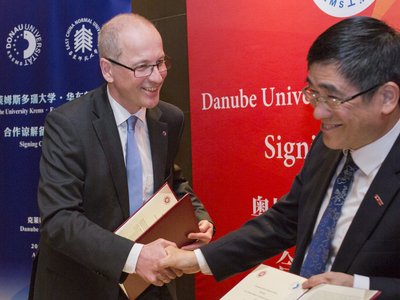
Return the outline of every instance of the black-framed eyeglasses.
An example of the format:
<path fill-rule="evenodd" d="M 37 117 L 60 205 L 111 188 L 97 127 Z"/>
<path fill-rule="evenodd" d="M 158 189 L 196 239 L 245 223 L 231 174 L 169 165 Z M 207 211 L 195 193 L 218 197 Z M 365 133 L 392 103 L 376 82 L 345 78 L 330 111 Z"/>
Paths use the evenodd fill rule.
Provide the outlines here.
<path fill-rule="evenodd" d="M 165 72 L 171 68 L 172 67 L 172 63 L 170 58 L 166 56 L 162 59 L 161 59 L 154 64 L 143 64 L 133 68 L 123 64 L 110 58 L 105 57 L 107 60 L 116 65 L 120 66 L 129 70 L 133 72 L 136 78 L 140 78 L 147 77 L 151 75 L 154 69 L 154 67 L 157 67 L 158 71 L 161 73 Z"/>
<path fill-rule="evenodd" d="M 382 85 L 383 84 L 377 84 L 369 88 L 350 97 L 343 99 L 335 98 L 337 97 L 323 96 L 319 95 L 319 93 L 314 90 L 309 86 L 303 87 L 302 92 L 305 97 L 310 103 L 312 106 L 316 106 L 319 103 L 325 103 L 330 107 L 337 107 L 342 104 L 356 98 L 373 90 Z"/>

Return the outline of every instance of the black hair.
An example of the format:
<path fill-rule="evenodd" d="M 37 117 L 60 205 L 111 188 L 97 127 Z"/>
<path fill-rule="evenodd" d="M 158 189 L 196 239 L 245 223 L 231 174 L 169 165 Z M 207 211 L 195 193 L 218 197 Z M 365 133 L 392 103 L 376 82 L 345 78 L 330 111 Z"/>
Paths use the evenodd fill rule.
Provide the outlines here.
<path fill-rule="evenodd" d="M 308 68 L 315 63 L 336 64 L 340 74 L 349 81 L 349 83 L 362 90 L 367 89 L 377 84 L 381 84 L 392 81 L 400 86 L 400 34 L 393 28 L 389 26 L 384 22 L 370 17 L 359 16 L 345 19 L 333 25 L 324 32 L 315 40 L 310 49 L 307 56 Z"/>

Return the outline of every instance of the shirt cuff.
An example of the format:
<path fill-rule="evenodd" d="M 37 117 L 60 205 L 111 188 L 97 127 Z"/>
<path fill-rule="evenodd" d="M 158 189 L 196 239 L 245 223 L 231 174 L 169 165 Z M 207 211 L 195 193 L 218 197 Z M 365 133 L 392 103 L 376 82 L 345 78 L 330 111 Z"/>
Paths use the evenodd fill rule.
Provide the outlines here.
<path fill-rule="evenodd" d="M 136 272 L 136 269 L 137 261 L 139 257 L 139 255 L 143 247 L 143 244 L 137 243 L 135 243 L 131 249 L 131 250 L 128 256 L 127 260 L 123 269 L 123 272 L 131 274 Z"/>
<path fill-rule="evenodd" d="M 201 272 L 206 275 L 212 275 L 212 272 L 209 267 L 205 259 L 205 258 L 200 249 L 196 249 L 195 248 L 194 253 L 196 256 L 197 261 L 199 265 L 200 269 Z"/>
<path fill-rule="evenodd" d="M 370 287 L 370 278 L 365 276 L 354 274 L 354 278 L 353 287 L 356 288 L 365 289 L 369 289 Z"/>

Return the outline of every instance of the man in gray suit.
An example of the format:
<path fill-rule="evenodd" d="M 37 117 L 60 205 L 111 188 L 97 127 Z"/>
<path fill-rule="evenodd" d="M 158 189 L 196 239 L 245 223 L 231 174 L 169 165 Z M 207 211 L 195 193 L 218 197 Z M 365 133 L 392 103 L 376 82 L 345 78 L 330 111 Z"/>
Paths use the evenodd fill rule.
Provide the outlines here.
<path fill-rule="evenodd" d="M 40 300 L 53 299 L 79 300 L 96 299 L 127 299 L 119 287 L 129 273 L 136 273 L 152 285 L 141 295 L 140 299 L 176 299 L 173 285 L 164 286 L 182 272 L 170 268 L 160 269 L 157 263 L 165 254 L 164 248 L 174 244 L 161 238 L 147 245 L 141 245 L 112 233 L 130 216 L 129 191 L 125 162 L 127 154 L 127 119 L 133 115 L 137 118 L 135 136 L 142 166 L 141 195 L 143 202 L 168 181 L 178 198 L 190 192 L 195 213 L 199 221 L 199 233 L 193 233 L 189 236 L 196 241 L 191 247 L 196 247 L 209 242 L 214 232 L 210 217 L 174 164 L 183 129 L 183 113 L 177 107 L 159 100 L 160 90 L 171 64 L 164 52 L 161 36 L 154 26 L 143 17 L 132 14 L 123 14 L 115 17 L 102 27 L 99 37 L 100 66 L 106 84 L 69 103 L 65 104 L 49 113 L 46 119 L 40 170 L 41 174 L 38 192 L 38 202 L 41 215 L 41 235 L 37 265 L 33 272 L 31 298 Z"/>
<path fill-rule="evenodd" d="M 167 248 L 169 255 L 161 265 L 182 269 L 185 273 L 199 272 L 212 273 L 218 281 L 252 267 L 292 246 L 296 246 L 295 256 L 290 271 L 310 278 L 302 287 L 309 288 L 324 283 L 382 290 L 381 299 L 400 299 L 400 112 L 399 93 L 400 79 L 400 34 L 383 22 L 369 17 L 354 17 L 338 22 L 320 35 L 309 49 L 307 86 L 303 90 L 304 96 L 314 108 L 314 117 L 321 122 L 320 132 L 315 139 L 301 171 L 296 177 L 289 192 L 261 216 L 251 220 L 237 230 L 193 252 L 181 250 L 171 247 Z M 355 175 L 352 184 L 346 186 L 347 196 L 343 196 L 344 190 L 337 188 L 336 179 L 343 168 L 347 157 L 351 157 L 355 163 L 351 173 Z M 330 201 L 342 198 L 339 212 L 335 212 L 329 221 L 328 212 L 340 202 Z M 328 234 L 320 242 L 314 243 L 323 231 Z M 323 241 L 329 241 L 325 250 Z"/>

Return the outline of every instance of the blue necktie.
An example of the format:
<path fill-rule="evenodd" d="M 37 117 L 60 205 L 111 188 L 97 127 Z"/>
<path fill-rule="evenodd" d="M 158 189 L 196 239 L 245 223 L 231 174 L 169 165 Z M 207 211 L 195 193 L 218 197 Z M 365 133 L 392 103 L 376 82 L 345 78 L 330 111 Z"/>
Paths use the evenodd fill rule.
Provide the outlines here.
<path fill-rule="evenodd" d="M 354 162 L 349 152 L 344 166 L 341 172 L 337 177 L 334 183 L 331 197 L 328 205 L 322 217 L 309 247 L 308 252 L 301 269 L 300 275 L 306 278 L 325 272 L 327 260 L 328 260 L 332 240 L 334 235 L 337 222 L 341 214 L 342 207 L 353 180 L 355 171 L 359 169 Z"/>
<path fill-rule="evenodd" d="M 130 214 L 132 215 L 142 204 L 143 185 L 142 180 L 142 165 L 139 150 L 136 142 L 135 135 L 135 126 L 138 119 L 136 116 L 131 116 L 127 121 L 127 136 L 126 159 L 126 165 L 128 184 L 129 198 Z"/>

